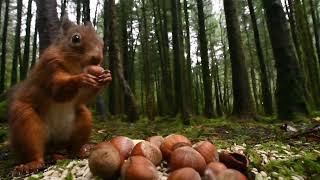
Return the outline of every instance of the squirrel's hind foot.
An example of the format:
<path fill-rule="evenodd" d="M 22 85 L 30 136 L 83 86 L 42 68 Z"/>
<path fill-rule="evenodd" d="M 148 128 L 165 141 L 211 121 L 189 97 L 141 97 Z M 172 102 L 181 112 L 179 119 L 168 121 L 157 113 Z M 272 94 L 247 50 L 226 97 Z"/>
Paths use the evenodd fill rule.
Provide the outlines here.
<path fill-rule="evenodd" d="M 38 172 L 38 171 L 43 169 L 45 166 L 43 165 L 45 165 L 43 160 L 41 161 L 32 161 L 28 163 L 19 165 L 14 168 L 13 173 L 12 171 L 13 176 L 17 176 L 25 174 Z"/>

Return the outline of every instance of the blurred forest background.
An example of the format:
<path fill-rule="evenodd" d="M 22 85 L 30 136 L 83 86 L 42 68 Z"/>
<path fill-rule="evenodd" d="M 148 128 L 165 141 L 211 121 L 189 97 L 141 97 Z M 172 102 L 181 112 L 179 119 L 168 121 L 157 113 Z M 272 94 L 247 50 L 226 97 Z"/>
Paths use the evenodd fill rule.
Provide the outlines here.
<path fill-rule="evenodd" d="M 184 124 L 190 124 L 190 117 L 201 116 L 212 118 L 232 115 L 240 119 L 248 119 L 264 116 L 276 117 L 285 120 L 292 120 L 301 116 L 307 116 L 320 108 L 320 77 L 319 73 L 320 51 L 319 33 L 320 25 L 319 13 L 320 5 L 318 0 L 152 0 L 97 0 L 93 1 L 85 0 L 0 0 L 0 45 L 1 49 L 0 84 L 1 115 L 3 119 L 7 92 L 15 85 L 24 80 L 36 62 L 39 55 L 53 40 L 58 32 L 59 20 L 66 13 L 79 24 L 86 21 L 91 21 L 105 42 L 105 59 L 103 66 L 113 72 L 113 82 L 96 101 L 94 108 L 96 113 L 104 118 L 112 116 L 123 118 L 132 123 L 142 117 L 153 120 L 157 117 L 182 117 Z"/>

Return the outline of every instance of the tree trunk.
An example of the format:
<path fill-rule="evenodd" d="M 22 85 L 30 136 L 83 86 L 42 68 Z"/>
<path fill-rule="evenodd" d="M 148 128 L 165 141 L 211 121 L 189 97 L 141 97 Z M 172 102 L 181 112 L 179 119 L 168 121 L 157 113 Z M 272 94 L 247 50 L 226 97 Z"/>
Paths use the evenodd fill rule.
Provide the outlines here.
<path fill-rule="evenodd" d="M 24 80 L 26 78 L 28 70 L 29 70 L 29 66 L 30 50 L 30 32 L 32 16 L 32 0 L 28 0 L 28 9 L 27 13 L 26 28 L 26 32 L 24 44 L 24 51 L 22 65 L 20 65 L 21 69 L 20 70 L 20 80 Z"/>
<path fill-rule="evenodd" d="M 116 99 L 117 98 L 123 97 L 122 90 L 124 93 L 124 97 L 129 100 L 127 102 L 129 105 L 128 120 L 132 122 L 138 120 L 139 116 L 139 110 L 135 100 L 135 98 L 130 87 L 124 77 L 122 65 L 120 61 L 120 55 L 118 38 L 117 34 L 116 21 L 115 0 L 105 0 L 105 6 L 109 6 L 105 10 L 104 19 L 106 22 L 109 22 L 108 26 L 104 26 L 109 28 L 109 42 L 110 69 L 113 73 L 113 80 L 112 84 L 110 88 L 110 110 L 112 114 L 120 114 L 122 105 L 120 105 L 121 101 Z M 122 89 L 116 88 L 118 82 Z M 105 20 L 110 19 L 109 21 Z"/>
<path fill-rule="evenodd" d="M 151 67 L 151 65 L 149 57 L 149 37 L 146 13 L 146 7 L 145 0 L 142 0 L 142 8 L 141 37 L 142 52 L 143 64 L 144 78 L 145 86 L 144 84 L 145 89 L 146 103 L 146 110 L 149 121 L 153 121 L 155 116 L 154 109 L 154 98 L 153 83 L 151 78 L 152 76 L 152 72 L 150 71 Z"/>
<path fill-rule="evenodd" d="M 9 8 L 10 4 L 9 0 L 5 0 L 5 9 L 4 22 L 2 27 L 3 27 L 2 35 L 2 39 L 1 58 L 1 65 L 0 82 L 0 93 L 1 95 L 4 91 L 6 87 L 5 88 L 6 70 L 6 61 L 7 43 L 7 34 L 9 19 Z"/>
<path fill-rule="evenodd" d="M 173 50 L 174 58 L 175 84 L 175 93 L 177 106 L 179 110 L 177 111 L 181 113 L 184 124 L 190 124 L 189 117 L 190 116 L 189 111 L 187 105 L 185 89 L 185 83 L 183 79 L 183 60 L 182 54 L 183 56 L 182 49 L 182 42 L 180 38 L 184 35 L 181 34 L 181 28 L 179 20 L 180 19 L 179 14 L 180 8 L 180 4 L 179 0 L 173 0 L 171 1 L 172 23 L 172 30 Z"/>
<path fill-rule="evenodd" d="M 213 117 L 214 113 L 213 113 L 212 92 L 212 86 L 209 67 L 208 51 L 207 44 L 207 40 L 205 26 L 205 19 L 203 9 L 203 0 L 197 0 L 198 14 L 199 37 L 200 46 L 201 62 L 203 78 L 204 91 L 205 105 L 204 113 L 206 117 L 211 118 Z"/>
<path fill-rule="evenodd" d="M 312 104 L 313 108 L 319 108 L 320 106 L 320 98 L 319 93 L 320 89 L 319 84 L 320 83 L 317 63 L 317 59 L 313 45 L 313 39 L 310 31 L 309 24 L 307 20 L 307 16 L 306 14 L 304 5 L 301 0 L 295 0 L 294 3 L 295 10 L 295 14 L 294 14 L 297 21 L 298 35 L 299 39 L 302 49 L 303 53 L 302 54 L 302 63 L 304 63 L 303 68 L 304 66 L 307 77 L 306 78 L 307 84 L 311 93 L 313 102 Z"/>
<path fill-rule="evenodd" d="M 90 0 L 84 0 L 82 1 L 83 5 L 83 21 L 84 23 L 89 21 L 90 22 L 91 22 L 90 15 Z"/>
<path fill-rule="evenodd" d="M 186 71 L 187 75 L 186 78 L 186 82 L 188 90 L 188 97 L 192 97 L 187 99 L 191 102 L 188 102 L 190 108 L 193 109 L 193 101 L 192 96 L 193 98 L 192 77 L 192 66 L 190 40 L 190 26 L 188 9 L 188 7 L 189 9 L 187 0 L 185 0 L 183 1 L 184 5 L 184 14 L 186 37 L 185 36 L 186 50 L 187 55 L 186 60 Z"/>
<path fill-rule="evenodd" d="M 38 25 L 37 20 L 38 22 L 37 18 L 38 19 L 36 16 L 35 25 L 33 38 L 32 49 L 32 59 L 30 69 L 32 69 L 36 62 L 37 54 L 37 47 L 38 49 L 37 44 L 38 31 L 38 27 L 37 23 Z"/>
<path fill-rule="evenodd" d="M 167 109 L 169 115 L 174 115 L 176 107 L 176 105 L 173 86 L 172 73 L 172 69 L 171 64 L 170 62 L 171 58 L 169 54 L 169 42 L 168 33 L 167 16 L 166 1 L 162 1 L 161 5 L 160 2 L 162 0 L 157 0 L 157 3 L 159 7 L 158 12 L 160 18 L 159 19 L 160 34 L 162 38 L 162 42 L 161 46 L 163 47 L 163 74 L 163 78 L 165 82 L 163 85 L 165 89 L 165 97 L 164 101 L 166 101 L 168 105 Z M 161 8 L 162 10 L 162 15 L 161 12 Z M 163 19 L 163 21 L 160 20 Z"/>
<path fill-rule="evenodd" d="M 317 22 L 318 24 L 317 19 L 316 10 L 314 10 L 318 7 L 316 7 L 314 2 L 313 0 L 309 0 L 309 4 L 312 17 L 313 27 L 315 42 L 316 50 L 319 62 L 320 60 L 320 41 L 319 32 L 317 26 Z"/>
<path fill-rule="evenodd" d="M 260 66 L 261 76 L 261 84 L 262 96 L 264 111 L 266 115 L 272 115 L 273 111 L 272 104 L 272 98 L 269 81 L 268 80 L 267 67 L 266 69 L 265 59 L 263 53 L 262 47 L 260 39 L 260 36 L 257 23 L 256 17 L 252 0 L 248 0 L 248 4 L 251 18 L 253 31 L 254 32 L 254 36 L 257 53 Z"/>
<path fill-rule="evenodd" d="M 294 53 L 294 49 L 292 41 L 290 37 L 289 31 L 286 20 L 285 14 L 280 0 L 263 0 L 263 5 L 266 13 L 267 23 L 273 51 L 276 62 L 277 75 L 277 88 L 276 92 L 277 112 L 278 118 L 281 119 L 287 120 L 295 118 L 296 113 L 308 114 L 307 106 L 304 95 L 303 81 L 303 77 L 301 73 L 298 65 L 298 61 Z"/>
<path fill-rule="evenodd" d="M 20 41 L 21 25 L 22 7 L 22 0 L 17 0 L 17 22 L 15 30 L 15 36 L 14 47 L 12 64 L 11 79 L 11 86 L 13 86 L 17 83 L 18 77 L 18 66 L 19 62 L 18 61 L 20 57 L 21 52 Z"/>
<path fill-rule="evenodd" d="M 62 19 L 63 18 L 66 11 L 67 1 L 68 0 L 61 0 L 61 12 L 60 19 Z"/>
<path fill-rule="evenodd" d="M 227 31 L 228 36 L 230 53 L 232 69 L 233 96 L 234 97 L 233 110 L 233 115 L 234 115 L 242 119 L 252 118 L 255 114 L 255 110 L 253 104 L 250 90 L 249 85 L 249 81 L 247 72 L 247 68 L 245 62 L 245 58 L 243 48 L 237 11 L 236 1 L 232 0 L 224 0 L 225 16 L 226 17 Z"/>
<path fill-rule="evenodd" d="M 77 24 L 80 24 L 81 14 L 81 0 L 76 0 L 76 18 Z"/>
<path fill-rule="evenodd" d="M 39 52 L 40 54 L 55 40 L 57 35 L 59 31 L 59 21 L 56 8 L 57 6 L 56 0 L 36 0 L 37 8 L 38 25 L 39 39 L 39 44 L 40 42 L 39 48 Z"/>

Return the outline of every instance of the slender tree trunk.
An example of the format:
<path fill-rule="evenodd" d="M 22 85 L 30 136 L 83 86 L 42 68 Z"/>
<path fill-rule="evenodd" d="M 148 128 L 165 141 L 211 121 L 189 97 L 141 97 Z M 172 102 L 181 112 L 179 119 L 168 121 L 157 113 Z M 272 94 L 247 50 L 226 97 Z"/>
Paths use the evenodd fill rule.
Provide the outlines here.
<path fill-rule="evenodd" d="M 236 1 L 232 0 L 224 0 L 224 5 L 226 20 L 229 44 L 230 53 L 232 69 L 233 96 L 234 97 L 233 110 L 233 114 L 242 119 L 252 118 L 255 114 L 255 109 L 253 105 L 249 84 L 249 82 L 243 49 L 242 41 L 241 37 L 239 21 L 237 14 L 237 10 Z"/>
<path fill-rule="evenodd" d="M 29 66 L 30 50 L 30 38 L 31 32 L 30 32 L 32 16 L 32 0 L 28 0 L 27 21 L 26 19 L 26 32 L 24 44 L 24 51 L 22 65 L 19 66 L 23 67 L 20 69 L 20 80 L 24 80 L 26 78 L 28 70 L 29 70 Z"/>
<path fill-rule="evenodd" d="M 319 93 L 320 89 L 319 85 L 320 85 L 319 75 L 317 63 L 317 58 L 314 50 L 312 37 L 307 19 L 307 15 L 306 14 L 304 5 L 301 0 L 296 0 L 294 1 L 295 13 L 295 17 L 297 21 L 297 25 L 299 36 L 299 41 L 300 41 L 303 52 L 303 56 L 302 63 L 304 63 L 305 71 L 307 75 L 307 83 L 309 87 L 309 89 L 311 93 L 313 102 L 312 105 L 317 108 L 320 107 L 320 98 Z"/>
<path fill-rule="evenodd" d="M 218 75 L 219 77 L 218 61 L 216 57 L 216 56 L 214 48 L 212 43 L 211 48 L 211 57 L 212 61 L 211 65 L 211 69 L 213 80 L 215 96 L 216 108 L 216 113 L 218 117 L 222 116 L 223 115 L 222 108 L 222 102 L 220 98 L 219 86 L 218 82 L 219 80 Z"/>
<path fill-rule="evenodd" d="M 318 24 L 317 19 L 316 10 L 314 9 L 317 9 L 313 0 L 309 0 L 309 4 L 312 18 L 313 26 L 314 35 L 315 41 L 316 50 L 319 62 L 320 60 L 320 41 L 319 32 L 317 26 L 317 22 Z"/>
<path fill-rule="evenodd" d="M 0 82 L 0 93 L 1 95 L 4 91 L 6 87 L 5 88 L 6 70 L 6 60 L 7 42 L 7 32 L 9 20 L 9 8 L 10 4 L 9 0 L 5 0 L 5 9 L 4 22 L 2 28 L 3 26 L 2 36 L 2 40 L 1 57 L 1 65 Z"/>
<path fill-rule="evenodd" d="M 304 95 L 303 81 L 303 77 L 301 72 L 299 68 L 298 61 L 295 55 L 292 40 L 290 37 L 289 31 L 286 20 L 285 14 L 280 0 L 263 0 L 263 4 L 266 14 L 267 22 L 274 55 L 276 61 L 277 75 L 277 88 L 276 92 L 277 112 L 278 118 L 286 120 L 293 119 L 296 113 L 308 114 L 307 106 Z"/>
<path fill-rule="evenodd" d="M 190 116 L 185 95 L 186 95 L 185 90 L 185 83 L 183 80 L 183 60 L 182 62 L 183 57 L 181 57 L 183 54 L 181 49 L 182 47 L 182 42 L 180 38 L 182 37 L 181 31 L 181 27 L 179 22 L 180 16 L 179 18 L 180 4 L 179 0 L 172 0 L 171 2 L 172 18 L 172 30 L 173 46 L 174 56 L 175 86 L 175 93 L 177 105 L 178 108 L 180 113 L 181 111 L 184 124 L 190 124 L 189 117 Z"/>
<path fill-rule="evenodd" d="M 77 24 L 80 24 L 81 14 L 81 0 L 76 0 L 76 18 Z"/>
<path fill-rule="evenodd" d="M 32 69 L 36 62 L 37 55 L 37 51 L 38 47 L 37 44 L 38 30 L 37 25 L 38 27 L 37 23 L 38 25 L 37 20 L 38 22 L 37 18 L 38 19 L 36 16 L 35 25 L 33 37 L 32 50 L 32 59 L 30 69 Z"/>
<path fill-rule="evenodd" d="M 37 8 L 38 25 L 39 39 L 40 44 L 39 47 L 39 52 L 40 54 L 55 40 L 57 35 L 59 31 L 59 21 L 56 8 L 57 6 L 56 0 L 36 0 Z"/>
<path fill-rule="evenodd" d="M 188 97 L 192 97 L 193 97 L 192 78 L 192 69 L 191 71 L 192 66 L 190 40 L 190 26 L 188 8 L 188 4 L 187 0 L 185 0 L 183 1 L 184 9 L 183 7 L 184 11 L 185 29 L 186 35 L 185 39 L 186 47 L 186 51 L 187 55 L 186 60 L 186 74 L 187 72 L 186 81 L 188 90 Z M 190 108 L 193 109 L 193 99 L 191 98 L 189 98 L 187 99 L 191 101 L 189 102 L 188 103 Z"/>
<path fill-rule="evenodd" d="M 158 11 L 162 18 L 159 18 L 160 27 L 162 40 L 163 54 L 164 74 L 163 78 L 165 82 L 165 94 L 166 98 L 165 100 L 168 104 L 168 114 L 170 115 L 174 115 L 176 108 L 176 104 L 175 100 L 173 84 L 172 75 L 172 67 L 170 62 L 171 58 L 169 54 L 169 42 L 168 33 L 167 14 L 166 1 L 162 1 L 162 4 L 160 4 L 161 0 L 157 0 L 159 8 Z M 161 15 L 161 11 L 162 9 L 162 13 Z M 163 21 L 160 20 L 162 19 Z"/>
<path fill-rule="evenodd" d="M 132 122 L 137 120 L 139 117 L 139 110 L 135 98 L 129 85 L 125 79 L 123 73 L 123 69 L 122 65 L 120 61 L 120 57 L 119 44 L 117 34 L 116 22 L 115 0 L 105 0 L 105 5 L 107 5 L 107 13 L 105 12 L 104 18 L 105 22 L 110 17 L 108 28 L 109 28 L 109 44 L 110 68 L 113 73 L 113 77 L 116 81 L 113 80 L 113 85 L 110 88 L 110 107 L 111 113 L 116 114 L 120 114 L 122 105 L 121 99 L 116 101 L 115 97 L 123 97 L 122 90 L 124 93 L 124 97 L 128 99 L 130 106 L 128 114 L 128 120 Z M 115 82 L 119 83 L 122 89 L 116 87 L 117 84 L 114 84 Z M 118 106 L 118 108 L 114 109 L 115 106 Z"/>
<path fill-rule="evenodd" d="M 258 92 L 257 88 L 256 75 L 254 63 L 254 59 L 253 55 L 252 48 L 250 41 L 250 37 L 249 33 L 250 29 L 245 25 L 244 29 L 247 37 L 247 47 L 249 52 L 250 66 L 250 70 L 251 82 L 251 86 L 253 94 L 253 98 L 256 110 L 259 111 L 260 107 Z"/>
<path fill-rule="evenodd" d="M 61 12 L 60 19 L 62 19 L 62 16 L 63 18 L 66 11 L 67 4 L 67 0 L 61 0 Z"/>
<path fill-rule="evenodd" d="M 205 26 L 205 19 L 203 9 L 203 1 L 201 0 L 197 0 L 198 14 L 199 35 L 200 47 L 201 61 L 203 77 L 204 92 L 205 102 L 205 108 L 204 113 L 206 117 L 211 118 L 213 117 L 214 113 L 213 113 L 212 92 L 211 80 L 209 66 L 208 50 L 207 45 L 207 40 Z"/>
<path fill-rule="evenodd" d="M 261 75 L 261 83 L 262 97 L 264 110 L 265 114 L 270 115 L 272 115 L 273 111 L 272 104 L 272 98 L 269 81 L 268 80 L 267 67 L 266 69 L 265 59 L 263 53 L 262 47 L 260 39 L 260 34 L 258 28 L 256 17 L 252 0 L 248 0 L 248 4 L 251 18 L 253 31 L 254 31 L 254 36 L 257 53 L 260 67 Z"/>
<path fill-rule="evenodd" d="M 11 81 L 11 86 L 13 86 L 17 83 L 18 77 L 18 67 L 19 61 L 18 61 L 20 57 L 21 52 L 20 41 L 21 26 L 22 8 L 22 0 L 17 0 L 17 22 L 15 32 L 15 36 L 14 47 L 12 64 Z"/>
<path fill-rule="evenodd" d="M 152 77 L 150 70 L 151 69 L 151 65 L 149 57 L 149 45 L 148 40 L 149 42 L 149 38 L 147 23 L 146 7 L 145 0 L 142 0 L 142 13 L 141 38 L 142 49 L 143 65 L 145 86 L 146 104 L 146 109 L 147 115 L 149 120 L 153 121 L 155 116 L 154 109 L 154 97 L 153 86 L 151 77 Z"/>
<path fill-rule="evenodd" d="M 90 12 L 90 0 L 82 0 L 83 6 L 83 21 L 84 23 L 88 21 L 92 22 L 91 21 Z"/>

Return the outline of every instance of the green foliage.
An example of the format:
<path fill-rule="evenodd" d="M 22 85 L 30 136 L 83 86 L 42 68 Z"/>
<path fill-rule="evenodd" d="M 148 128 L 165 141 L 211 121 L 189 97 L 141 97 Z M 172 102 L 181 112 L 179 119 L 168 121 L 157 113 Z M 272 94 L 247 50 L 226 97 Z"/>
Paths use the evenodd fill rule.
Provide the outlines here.
<path fill-rule="evenodd" d="M 286 161 L 273 161 L 268 164 L 264 167 L 265 170 L 269 172 L 278 172 L 279 176 L 286 177 L 290 177 L 293 175 L 301 175 L 309 177 L 311 179 L 315 179 L 320 177 L 320 158 L 319 154 L 311 153 L 306 153 L 303 157 L 299 158 L 292 158 Z"/>
<path fill-rule="evenodd" d="M 2 101 L 1 103 L 0 101 L 0 122 L 5 121 L 7 113 L 8 103 L 6 101 Z"/>

